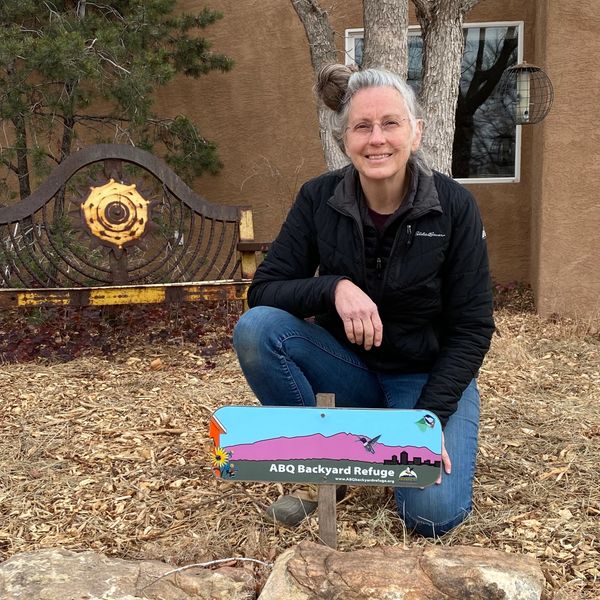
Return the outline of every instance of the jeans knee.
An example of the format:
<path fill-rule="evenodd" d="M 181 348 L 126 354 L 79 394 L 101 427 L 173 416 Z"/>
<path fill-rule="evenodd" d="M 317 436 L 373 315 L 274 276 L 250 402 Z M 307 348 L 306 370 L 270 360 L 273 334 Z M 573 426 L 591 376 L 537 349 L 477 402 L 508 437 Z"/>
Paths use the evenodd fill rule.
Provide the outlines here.
<path fill-rule="evenodd" d="M 247 341 L 248 337 L 252 330 L 252 328 L 250 325 L 248 317 L 249 312 L 245 312 L 240 318 L 234 327 L 232 339 L 234 347 L 236 351 L 244 345 Z"/>
<path fill-rule="evenodd" d="M 263 338 L 265 333 L 273 328 L 264 328 L 272 321 L 269 316 L 270 311 L 275 310 L 269 307 L 258 306 L 250 309 L 243 314 L 235 325 L 233 333 L 233 343 L 234 347 L 238 353 L 256 346 Z"/>
<path fill-rule="evenodd" d="M 397 490 L 396 501 L 399 515 L 403 520 L 407 530 L 415 532 L 426 537 L 434 538 L 444 535 L 459 525 L 468 517 L 472 510 L 472 505 L 470 501 L 462 504 L 466 499 L 461 501 L 439 498 L 433 502 L 431 498 L 420 500 L 418 496 L 406 499 Z M 418 490 L 410 490 L 415 492 Z"/>
<path fill-rule="evenodd" d="M 420 534 L 424 537 L 433 538 L 440 537 L 451 531 L 463 522 L 470 514 L 471 510 L 462 510 L 459 514 L 448 520 L 440 522 L 436 522 L 420 516 L 414 517 L 402 514 L 407 530 Z"/>

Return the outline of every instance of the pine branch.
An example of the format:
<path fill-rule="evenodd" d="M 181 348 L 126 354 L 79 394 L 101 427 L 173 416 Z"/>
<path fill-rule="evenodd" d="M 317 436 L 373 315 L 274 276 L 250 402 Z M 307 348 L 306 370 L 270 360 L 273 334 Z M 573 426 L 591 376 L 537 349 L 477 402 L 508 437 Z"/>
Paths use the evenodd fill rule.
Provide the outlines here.
<path fill-rule="evenodd" d="M 223 17 L 221 12 L 207 9 L 184 15 L 174 10 L 175 2 L 130 2 L 116 3 L 105 0 L 75 0 L 65 3 L 48 0 L 27 4 L 27 10 L 17 11 L 23 0 L 0 0 L 15 10 L 16 22 L 10 24 L 8 35 L 0 39 L 0 51 L 10 58 L 0 68 L 0 102 L 6 110 L 0 124 L 12 121 L 16 131 L 13 151 L 16 157 L 4 154 L 0 166 L 5 174 L 18 175 L 21 196 L 27 195 L 29 143 L 40 163 L 56 163 L 70 153 L 79 126 L 102 137 L 110 136 L 135 145 L 150 146 L 166 137 L 173 140 L 174 152 L 180 174 L 188 170 L 191 178 L 205 170 L 215 172 L 220 165 L 215 145 L 202 139 L 196 126 L 177 119 L 160 119 L 152 111 L 155 90 L 166 86 L 176 74 L 195 77 L 215 71 L 229 71 L 234 62 L 223 54 L 212 52 L 210 41 L 196 34 Z M 39 148 L 34 139 L 28 140 L 27 133 L 36 137 L 41 131 L 48 141 Z M 57 155 L 43 154 L 46 148 L 54 148 L 58 145 Z M 104 112 L 102 101 L 105 97 L 110 103 Z M 82 115 L 91 105 L 92 115 Z M 160 152 L 165 153 L 165 145 L 160 145 Z"/>
<path fill-rule="evenodd" d="M 15 166 L 4 158 L 0 158 L 0 163 L 4 164 L 4 166 L 8 168 L 15 173 L 18 174 L 18 170 L 16 166 Z M 48 152 L 44 151 L 44 152 L 40 153 L 45 156 L 54 162 L 59 164 L 59 160 L 52 154 Z M 5 146 L 4 149 L 9 150 L 16 150 L 17 148 L 13 146 Z"/>
<path fill-rule="evenodd" d="M 8 169 L 16 174 L 18 174 L 18 170 L 16 166 L 9 161 L 3 158 L 0 158 L 0 163 L 4 165 Z M 10 147 L 6 148 L 10 150 Z"/>

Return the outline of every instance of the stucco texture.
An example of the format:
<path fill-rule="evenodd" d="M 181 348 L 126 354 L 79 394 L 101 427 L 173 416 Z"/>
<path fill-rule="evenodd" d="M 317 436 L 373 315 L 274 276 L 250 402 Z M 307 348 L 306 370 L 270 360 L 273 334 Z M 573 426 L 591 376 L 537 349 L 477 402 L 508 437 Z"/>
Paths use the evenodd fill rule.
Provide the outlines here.
<path fill-rule="evenodd" d="M 308 48 L 303 29 L 290 2 L 281 0 L 226 0 L 203 2 L 190 0 L 179 4 L 185 10 L 200 10 L 205 4 L 222 12 L 225 18 L 206 30 L 206 37 L 212 41 L 214 50 L 225 53 L 235 61 L 234 69 L 228 73 L 212 73 L 195 81 L 182 78 L 157 100 L 161 111 L 173 116 L 185 113 L 198 122 L 203 135 L 216 143 L 224 166 L 218 176 L 205 175 L 194 182 L 196 191 L 213 202 L 253 206 L 256 240 L 269 241 L 275 236 L 301 184 L 325 169 L 318 133 L 317 119 L 311 92 L 312 76 Z"/>
<path fill-rule="evenodd" d="M 538 5 L 536 36 L 537 52 L 547 65 L 555 88 L 555 104 L 549 116 L 535 133 L 535 146 L 538 159 L 535 166 L 536 178 L 533 190 L 533 216 L 532 273 L 538 311 L 544 315 L 559 313 L 585 317 L 597 321 L 600 317 L 600 203 L 597 198 L 600 178 L 600 115 L 598 108 L 598 91 L 600 87 L 600 18 L 597 0 L 584 0 L 574 3 L 543 0 Z"/>

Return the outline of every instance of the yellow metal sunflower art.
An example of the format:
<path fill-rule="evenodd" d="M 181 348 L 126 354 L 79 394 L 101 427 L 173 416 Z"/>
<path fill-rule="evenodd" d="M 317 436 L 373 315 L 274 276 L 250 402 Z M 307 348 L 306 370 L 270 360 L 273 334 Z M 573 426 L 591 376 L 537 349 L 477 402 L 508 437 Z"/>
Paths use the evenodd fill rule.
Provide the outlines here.
<path fill-rule="evenodd" d="M 91 234 L 99 239 L 102 243 L 115 246 L 120 249 L 127 245 L 140 239 L 145 232 L 149 221 L 149 202 L 143 198 L 136 189 L 136 184 L 125 185 L 110 179 L 108 183 L 98 187 L 91 187 L 89 197 L 80 205 L 84 221 Z"/>

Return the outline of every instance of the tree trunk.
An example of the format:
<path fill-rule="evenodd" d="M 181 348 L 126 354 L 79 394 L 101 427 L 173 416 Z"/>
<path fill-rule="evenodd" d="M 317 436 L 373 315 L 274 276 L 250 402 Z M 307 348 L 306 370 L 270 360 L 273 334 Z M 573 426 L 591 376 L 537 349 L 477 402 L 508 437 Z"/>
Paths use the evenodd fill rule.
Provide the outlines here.
<path fill-rule="evenodd" d="M 460 80 L 463 45 L 462 27 L 464 15 L 481 0 L 412 0 L 422 29 L 423 41 L 423 77 L 421 97 L 426 125 L 423 146 L 431 157 L 433 168 L 451 175 L 452 156 L 458 88 Z M 365 50 L 363 67 L 376 66 L 390 69 L 405 76 L 407 68 L 407 0 L 363 0 L 363 7 L 365 31 Z M 315 72 L 325 63 L 336 62 L 337 57 L 332 30 L 326 13 L 320 6 L 317 0 L 290 0 L 304 26 L 310 48 L 312 65 Z M 326 128 L 325 109 L 319 109 L 319 119 L 323 149 L 328 167 L 333 170 L 348 161 L 337 148 Z"/>
<path fill-rule="evenodd" d="M 328 125 L 328 114 L 332 111 L 323 105 L 319 105 L 318 109 L 318 113 L 320 137 L 327 166 L 328 171 L 340 169 L 349 163 L 347 156 L 342 152 L 334 138 Z"/>
<path fill-rule="evenodd" d="M 384 68 L 399 74 L 406 80 L 408 59 L 408 0 L 363 0 L 364 37 L 364 52 L 362 68 Z"/>
<path fill-rule="evenodd" d="M 21 111 L 17 111 L 10 119 L 13 125 L 15 132 L 15 142 L 17 165 L 17 174 L 19 186 L 19 194 L 20 200 L 27 198 L 31 193 L 28 159 L 27 132 L 25 119 Z M 15 65 L 15 60 L 12 60 L 6 67 L 9 85 L 10 85 L 11 79 L 16 78 Z"/>
<path fill-rule="evenodd" d="M 317 73 L 324 64 L 337 62 L 337 53 L 334 40 L 334 34 L 329 22 L 327 14 L 320 6 L 317 0 L 290 0 L 304 27 L 309 44 L 311 60 L 314 72 Z M 327 124 L 327 114 L 329 109 L 320 105 L 317 110 L 318 114 L 321 142 L 326 163 L 329 170 L 334 170 L 343 166 L 348 163 L 348 159 L 339 148 L 332 136 Z"/>
<path fill-rule="evenodd" d="M 424 148 L 431 158 L 432 167 L 451 176 L 452 168 L 452 151 L 455 128 L 455 118 L 464 42 L 462 27 L 464 14 L 477 4 L 479 0 L 413 0 L 423 36 L 423 77 L 421 95 L 421 101 L 425 115 L 425 131 L 423 143 Z"/>
<path fill-rule="evenodd" d="M 30 196 L 31 192 L 29 168 L 28 164 L 27 141 L 27 136 L 25 120 L 21 114 L 17 114 L 11 120 L 15 129 L 15 141 L 17 164 L 17 174 L 19 186 L 19 198 L 22 200 Z"/>

